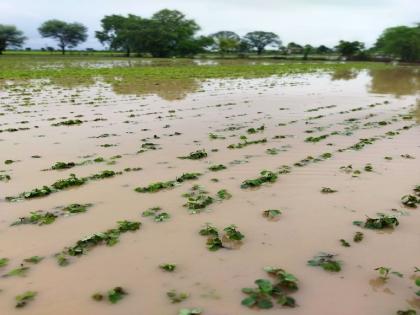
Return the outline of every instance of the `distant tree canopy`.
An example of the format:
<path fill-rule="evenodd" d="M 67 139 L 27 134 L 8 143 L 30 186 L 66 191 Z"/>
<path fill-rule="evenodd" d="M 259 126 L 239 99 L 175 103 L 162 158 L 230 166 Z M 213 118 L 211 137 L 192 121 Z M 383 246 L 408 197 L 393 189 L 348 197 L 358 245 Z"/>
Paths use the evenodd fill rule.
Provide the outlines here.
<path fill-rule="evenodd" d="M 62 54 L 65 54 L 66 48 L 72 48 L 83 42 L 87 40 L 87 28 L 83 24 L 79 23 L 67 23 L 63 21 L 57 20 L 48 20 L 41 25 L 38 30 L 42 37 L 55 39 L 58 43 L 58 45 L 62 52 Z"/>
<path fill-rule="evenodd" d="M 320 54 L 324 54 L 331 53 L 332 51 L 332 49 L 324 45 L 320 45 L 320 46 L 316 48 L 316 53 Z"/>
<path fill-rule="evenodd" d="M 125 51 L 129 55 L 130 51 L 131 39 L 130 32 L 133 31 L 130 27 L 130 23 L 132 25 L 140 24 L 139 17 L 133 15 L 129 15 L 126 17 L 119 15 L 110 15 L 104 17 L 101 21 L 102 31 L 96 31 L 95 34 L 96 38 L 104 45 L 108 46 L 109 49 L 113 50 L 117 50 L 121 49 Z"/>
<path fill-rule="evenodd" d="M 253 31 L 255 32 L 250 32 L 245 35 L 244 39 L 248 44 L 251 48 L 253 48 L 257 50 L 257 54 L 260 55 L 264 52 L 265 47 L 270 45 L 273 46 L 281 46 L 281 42 L 279 36 L 274 33 L 270 32 L 260 31 Z"/>
<path fill-rule="evenodd" d="M 239 35 L 231 31 L 220 31 L 211 35 L 210 36 L 215 44 L 212 46 L 222 54 L 234 52 L 238 51 L 241 43 L 241 39 Z"/>
<path fill-rule="evenodd" d="M 289 42 L 291 43 L 288 43 L 287 47 L 286 47 L 288 55 L 289 54 L 299 54 L 303 52 L 303 47 L 300 45 L 293 42 Z"/>
<path fill-rule="evenodd" d="M 365 47 L 363 42 L 355 41 L 352 42 L 340 40 L 338 45 L 335 48 L 338 53 L 342 56 L 347 58 L 351 58 L 357 55 L 362 53 Z"/>
<path fill-rule="evenodd" d="M 95 36 L 107 49 L 125 52 L 128 57 L 132 52 L 141 55 L 146 54 L 156 57 L 183 57 L 192 56 L 204 52 L 218 52 L 222 55 L 235 53 L 240 57 L 246 57 L 245 53 L 256 53 L 261 56 L 267 48 L 278 49 L 277 54 L 286 55 L 292 55 L 291 58 L 297 58 L 293 55 L 301 55 L 305 61 L 310 54 L 324 55 L 337 54 L 351 60 L 366 60 L 375 54 L 409 62 L 420 61 L 420 22 L 413 26 L 398 26 L 385 29 L 376 42 L 375 47 L 366 50 L 363 42 L 340 40 L 337 46 L 333 49 L 323 45 L 318 46 L 302 45 L 292 42 L 284 47 L 278 35 L 272 32 L 260 31 L 249 32 L 243 37 L 232 31 L 224 30 L 212 34 L 208 36 L 197 36 L 200 27 L 195 20 L 187 18 L 181 11 L 164 9 L 157 12 L 148 18 L 130 14 L 126 16 L 116 14 L 104 16 L 101 21 L 101 29 L 95 32 Z M 57 41 L 59 49 L 65 54 L 66 48 L 73 48 L 87 39 L 87 28 L 81 23 L 69 23 L 55 19 L 44 22 L 38 29 L 39 33 L 44 37 L 53 39 Z M 0 55 L 7 47 L 21 47 L 26 39 L 22 32 L 13 25 L 0 25 Z M 53 47 L 47 47 L 42 50 L 54 51 Z"/>
<path fill-rule="evenodd" d="M 129 54 L 131 51 L 139 53 L 149 53 L 155 57 L 164 57 L 193 55 L 203 50 L 203 48 L 211 44 L 212 40 L 208 37 L 195 37 L 196 33 L 200 28 L 194 20 L 188 19 L 180 11 L 164 9 L 156 13 L 148 19 L 133 15 L 124 16 L 114 15 L 104 17 L 101 22 L 102 30 L 96 32 L 96 36 L 101 43 L 109 45 L 110 49 L 123 50 Z"/>
<path fill-rule="evenodd" d="M 22 31 L 18 30 L 15 26 L 11 25 L 4 25 L 0 24 L 0 54 L 8 47 L 21 47 L 26 39 L 26 37 L 24 36 Z"/>
<path fill-rule="evenodd" d="M 413 27 L 403 26 L 399 26 L 395 27 L 387 28 L 378 39 L 375 45 L 376 50 L 400 59 L 403 61 L 420 61 L 420 24 Z"/>

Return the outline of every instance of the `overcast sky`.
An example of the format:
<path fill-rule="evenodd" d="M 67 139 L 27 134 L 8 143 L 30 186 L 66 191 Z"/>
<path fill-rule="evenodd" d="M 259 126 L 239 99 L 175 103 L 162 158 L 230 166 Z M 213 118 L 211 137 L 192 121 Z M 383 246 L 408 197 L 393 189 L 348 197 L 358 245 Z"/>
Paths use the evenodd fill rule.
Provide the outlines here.
<path fill-rule="evenodd" d="M 411 25 L 416 22 L 420 22 L 420 0 L 148 0 L 0 0 L 0 24 L 13 24 L 23 31 L 28 38 L 25 47 L 40 48 L 48 45 L 55 46 L 52 41 L 40 37 L 36 29 L 43 21 L 54 18 L 72 22 L 76 21 L 85 24 L 89 29 L 89 39 L 78 48 L 92 47 L 97 49 L 101 46 L 94 36 L 94 31 L 100 29 L 100 19 L 105 15 L 130 13 L 146 17 L 163 8 L 177 9 L 185 13 L 187 17 L 195 19 L 202 28 L 200 33 L 207 34 L 222 30 L 231 30 L 241 35 L 254 30 L 272 31 L 278 34 L 285 45 L 291 41 L 303 44 L 334 46 L 341 39 L 362 41 L 371 46 L 384 28 L 399 25 Z"/>

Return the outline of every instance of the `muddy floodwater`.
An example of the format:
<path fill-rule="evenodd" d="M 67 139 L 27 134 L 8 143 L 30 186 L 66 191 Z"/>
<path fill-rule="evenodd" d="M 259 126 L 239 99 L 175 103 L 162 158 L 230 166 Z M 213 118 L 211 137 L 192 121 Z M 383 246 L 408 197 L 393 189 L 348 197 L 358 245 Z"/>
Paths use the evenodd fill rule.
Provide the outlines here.
<path fill-rule="evenodd" d="M 0 233 L 0 257 L 8 260 L 0 270 L 0 314 L 63 315 L 175 315 L 183 308 L 201 308 L 204 315 L 288 314 L 293 315 L 383 315 L 409 309 L 420 311 L 420 300 L 414 280 L 420 275 L 414 268 L 420 266 L 420 208 L 404 206 L 400 198 L 406 195 L 419 196 L 414 187 L 420 184 L 420 73 L 417 67 L 399 67 L 393 68 L 306 74 L 251 79 L 165 80 L 150 83 L 122 80 L 110 83 L 98 77 L 89 82 L 35 80 L 23 85 L 18 82 L 4 81 L 0 83 Z M 263 270 L 267 266 L 280 267 L 299 279 L 299 290 L 290 293 L 297 303 L 294 309 L 277 305 L 267 310 L 245 307 L 240 302 L 247 296 L 240 289 L 254 286 L 255 279 L 274 280 Z M 86 237 L 118 227 L 117 221 L 142 222 L 140 229 L 121 233 L 116 244 L 97 243 L 79 255 L 70 255 L 68 249 Z M 207 222 L 221 231 L 233 223 L 244 236 L 241 243 L 211 251 L 206 247 L 207 237 L 198 233 Z M 374 230 L 358 226 L 352 223 L 378 217 L 378 212 L 398 219 L 398 227 Z M 332 254 L 341 266 L 341 272 L 330 272 L 307 263 L 322 252 Z M 51 187 L 59 180 L 71 178 L 71 173 L 83 181 L 80 185 L 51 190 L 46 195 L 33 198 L 29 193 L 36 188 Z M 92 295 L 120 286 L 128 293 L 117 304 L 91 299 Z M 195 211 L 186 207 L 192 187 L 212 201 Z M 15 308 L 16 296 L 27 291 L 37 292 L 36 297 L 23 308 Z M 250 188 L 244 181 L 259 178 L 265 169 L 278 177 Z M 188 293 L 189 297 L 180 303 L 172 303 L 166 293 L 172 290 Z M 158 182 L 171 182 L 170 186 L 154 192 L 136 191 Z M 31 213 L 53 213 L 51 222 L 30 221 Z M 73 213 L 62 209 L 71 204 L 90 204 L 85 212 Z M 383 266 L 404 275 L 390 274 L 385 282 L 374 269 Z M 179 159 L 199 150 L 208 154 L 199 159 Z M 272 220 L 262 215 L 268 209 L 280 210 L 281 214 Z M 184 173 L 200 173 L 196 179 L 178 180 Z M 164 271 L 159 266 L 166 263 L 177 265 L 173 272 Z M 149 216 L 141 213 L 153 207 L 162 208 Z M 23 260 L 33 256 L 44 257 L 37 263 Z M 93 177 L 105 170 L 114 171 L 110 176 Z M 51 169 L 58 162 L 68 163 L 64 169 Z M 356 232 L 363 232 L 363 241 L 353 240 Z M 225 166 L 214 172 L 208 169 L 219 164 Z M 332 192 L 321 192 L 323 188 L 331 188 Z"/>

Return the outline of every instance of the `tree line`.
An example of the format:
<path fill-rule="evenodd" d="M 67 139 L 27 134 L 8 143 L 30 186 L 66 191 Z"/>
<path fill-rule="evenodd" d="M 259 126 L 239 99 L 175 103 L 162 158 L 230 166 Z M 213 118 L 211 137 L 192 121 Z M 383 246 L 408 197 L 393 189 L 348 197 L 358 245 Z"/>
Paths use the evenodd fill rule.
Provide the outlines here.
<path fill-rule="evenodd" d="M 164 9 L 147 18 L 131 14 L 125 15 L 107 15 L 101 21 L 101 29 L 95 32 L 95 37 L 109 50 L 125 52 L 128 57 L 133 53 L 141 55 L 147 54 L 156 57 L 187 57 L 206 52 L 216 52 L 223 56 L 230 54 L 244 55 L 250 53 L 262 54 L 268 49 L 277 51 L 281 54 L 302 55 L 304 60 L 311 54 L 326 54 L 337 53 L 347 59 L 366 59 L 370 54 L 374 54 L 398 59 L 402 61 L 420 61 L 420 23 L 413 26 L 398 26 L 385 29 L 372 48 L 366 49 L 364 43 L 357 41 L 349 41 L 341 40 L 333 49 L 323 45 L 316 47 L 309 45 L 302 45 L 292 42 L 283 46 L 279 36 L 273 32 L 257 31 L 250 32 L 242 37 L 231 31 L 221 31 L 205 36 L 197 34 L 201 27 L 192 19 L 188 19 L 181 11 Z M 63 55 L 69 49 L 74 48 L 87 40 L 87 27 L 80 23 L 69 23 L 54 19 L 45 22 L 37 29 L 42 37 L 54 39 Z M 0 24 L 0 54 L 7 48 L 21 48 L 26 39 L 23 33 L 14 26 Z M 48 50 L 55 50 L 49 46 Z"/>

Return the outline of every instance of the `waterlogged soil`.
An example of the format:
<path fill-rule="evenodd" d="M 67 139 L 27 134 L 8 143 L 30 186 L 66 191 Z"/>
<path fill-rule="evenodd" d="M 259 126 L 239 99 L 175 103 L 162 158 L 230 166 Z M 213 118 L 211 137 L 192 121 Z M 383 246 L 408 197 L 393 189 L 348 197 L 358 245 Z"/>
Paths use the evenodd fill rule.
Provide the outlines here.
<path fill-rule="evenodd" d="M 10 180 L 0 181 L 0 258 L 9 258 L 9 265 L 0 268 L 2 275 L 19 266 L 26 257 L 37 256 L 46 257 L 37 264 L 24 264 L 30 268 L 24 277 L 0 278 L 0 310 L 2 315 L 22 313 L 34 315 L 77 314 L 126 315 L 145 314 L 152 315 L 177 314 L 180 308 L 200 307 L 208 315 L 254 314 L 259 311 L 241 305 L 243 287 L 252 287 L 254 280 L 267 277 L 262 267 L 273 266 L 285 269 L 299 278 L 299 290 L 293 294 L 298 307 L 285 309 L 277 305 L 260 313 L 283 314 L 363 315 L 390 314 L 410 308 L 420 311 L 420 299 L 415 297 L 414 266 L 420 267 L 419 234 L 420 210 L 403 207 L 400 199 L 420 183 L 419 75 L 417 70 L 402 67 L 392 69 L 249 79 L 215 79 L 203 81 L 163 81 L 159 84 L 138 86 L 135 81 L 111 85 L 97 78 L 90 86 L 35 80 L 22 86 L 5 81 L 0 92 L 0 174 L 9 174 Z M 118 243 L 113 246 L 97 246 L 79 257 L 71 257 L 69 266 L 59 266 L 54 255 L 86 236 L 113 228 L 122 220 L 143 222 L 140 230 L 121 234 Z M 6 198 L 67 178 L 72 172 L 78 177 L 87 177 L 105 170 L 123 171 L 118 176 L 89 181 L 80 186 L 61 190 L 43 197 L 8 202 Z M 197 233 L 207 221 L 222 229 L 234 223 L 245 236 L 240 247 L 212 252 L 206 248 L 206 238 Z M 50 211 L 73 203 L 92 204 L 85 213 L 60 216 L 51 224 L 11 224 L 37 210 Z M 213 196 L 223 188 L 233 196 L 229 199 L 215 200 L 198 214 L 190 214 L 184 205 L 187 199 L 183 195 L 196 183 Z M 376 216 L 377 212 L 396 216 L 401 223 L 393 230 L 368 230 L 352 225 L 354 221 Z M 343 270 L 335 274 L 310 266 L 306 262 L 321 252 L 337 254 Z M 140 193 L 133 190 L 156 182 L 174 180 L 183 173 L 203 173 L 198 179 L 179 183 L 172 188 L 150 193 Z M 278 175 L 277 181 L 254 188 L 241 189 L 244 180 L 257 178 L 262 170 L 277 172 L 290 165 L 290 173 Z M 117 304 L 93 301 L 92 294 L 105 291 L 121 285 L 128 294 Z M 154 222 L 153 217 L 142 217 L 142 211 L 158 206 L 171 217 L 166 222 Z M 37 296 L 22 309 L 15 309 L 15 297 L 26 291 L 37 291 Z M 393 276 L 386 282 L 379 280 L 375 268 L 385 266 L 404 274 L 403 278 Z M 172 304 L 165 293 L 174 289 L 189 294 L 189 298 L 178 304 Z M 271 221 L 261 215 L 267 209 L 281 209 L 280 219 Z M 177 158 L 204 149 L 208 156 L 196 160 Z M 232 144 L 244 143 L 239 136 L 246 136 L 248 141 L 267 140 L 233 149 L 226 148 Z M 50 170 L 58 161 L 77 164 L 70 169 Z M 158 266 L 165 263 L 177 264 L 175 272 L 165 272 Z M 314 159 L 325 153 L 333 154 L 316 162 L 299 162 L 311 155 Z M 356 244 L 352 238 L 358 230 L 364 233 L 364 240 Z M 222 163 L 226 169 L 211 173 L 208 168 Z M 376 138 L 370 144 L 355 146 L 360 139 Z M 340 167 L 350 166 L 361 174 L 346 173 Z M 80 120 L 81 123 L 52 126 L 68 120 Z M 320 193 L 324 186 L 338 191 L 330 194 Z M 346 239 L 352 247 L 341 247 L 340 239 Z M 304 139 L 327 135 L 311 142 Z M 370 163 L 374 171 L 365 171 L 365 166 Z M 142 168 L 135 171 L 124 171 L 127 168 Z M 102 156 L 104 161 L 92 162 Z"/>

